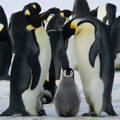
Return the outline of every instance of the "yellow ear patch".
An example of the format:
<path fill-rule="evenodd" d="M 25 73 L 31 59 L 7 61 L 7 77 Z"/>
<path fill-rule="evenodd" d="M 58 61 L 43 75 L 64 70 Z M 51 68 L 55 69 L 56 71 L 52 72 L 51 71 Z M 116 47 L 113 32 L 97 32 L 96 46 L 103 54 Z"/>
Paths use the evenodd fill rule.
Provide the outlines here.
<path fill-rule="evenodd" d="M 72 21 L 70 25 L 71 30 L 72 29 L 76 29 L 77 28 L 77 24 L 81 21 L 78 19 L 76 19 Z"/>
<path fill-rule="evenodd" d="M 29 10 L 27 9 L 26 8 L 25 14 L 26 16 L 30 16 L 31 14 Z"/>
<path fill-rule="evenodd" d="M 65 17 L 64 13 L 62 11 L 60 14 L 61 17 Z"/>
<path fill-rule="evenodd" d="M 0 32 L 3 30 L 4 26 L 4 25 L 0 23 Z"/>
<path fill-rule="evenodd" d="M 31 31 L 32 30 L 34 30 L 36 28 L 30 24 L 29 26 L 28 24 L 26 28 Z"/>
<path fill-rule="evenodd" d="M 37 8 L 36 5 L 32 5 L 35 10 Z"/>

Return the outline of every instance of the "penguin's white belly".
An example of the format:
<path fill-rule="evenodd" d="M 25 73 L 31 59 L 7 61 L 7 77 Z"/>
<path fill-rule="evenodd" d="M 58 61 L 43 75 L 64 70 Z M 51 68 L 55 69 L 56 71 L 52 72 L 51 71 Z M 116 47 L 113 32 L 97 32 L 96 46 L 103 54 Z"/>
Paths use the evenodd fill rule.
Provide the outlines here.
<path fill-rule="evenodd" d="M 39 60 L 41 69 L 40 78 L 38 83 L 35 89 L 31 90 L 30 87 L 28 90 L 24 91 L 23 95 L 22 93 L 22 97 L 25 107 L 26 111 L 32 115 L 37 115 L 37 105 L 40 92 L 43 90 L 43 85 L 46 77 L 49 71 L 49 69 L 51 61 L 51 47 L 50 43 L 49 38 L 44 28 L 42 27 L 38 28 L 37 28 L 35 32 L 36 36 L 36 39 L 38 43 L 40 49 Z"/>
<path fill-rule="evenodd" d="M 103 81 L 100 77 L 100 63 L 99 56 L 97 56 L 95 63 L 95 65 L 93 69 L 89 62 L 89 52 L 90 48 L 94 42 L 95 40 L 94 28 L 90 26 L 92 28 L 88 29 L 90 28 L 85 29 L 85 28 L 78 33 L 80 34 L 76 34 L 75 39 L 76 56 L 77 60 L 78 71 L 79 71 L 83 86 L 84 91 L 87 98 L 89 98 L 89 101 L 93 104 L 100 104 L 100 106 L 98 106 L 98 109 L 101 109 L 103 102 L 103 98 L 104 86 Z M 89 25 L 90 24 L 86 25 L 89 26 Z"/>
<path fill-rule="evenodd" d="M 69 63 L 70 67 L 74 69 L 76 66 L 76 61 L 75 48 L 74 40 L 74 36 L 73 36 L 69 39 L 67 51 L 67 55 L 69 60 Z"/>
<path fill-rule="evenodd" d="M 37 41 L 39 45 L 40 49 L 39 59 L 41 67 L 41 72 L 39 84 L 38 86 L 43 86 L 45 79 L 49 71 L 49 69 L 51 61 L 51 46 L 48 34 L 47 33 L 43 27 L 42 27 L 38 29 L 37 28 L 36 33 L 38 32 L 37 36 L 38 40 Z"/>
<path fill-rule="evenodd" d="M 120 69 L 120 54 L 117 54 L 115 61 L 115 67 L 116 69 Z"/>

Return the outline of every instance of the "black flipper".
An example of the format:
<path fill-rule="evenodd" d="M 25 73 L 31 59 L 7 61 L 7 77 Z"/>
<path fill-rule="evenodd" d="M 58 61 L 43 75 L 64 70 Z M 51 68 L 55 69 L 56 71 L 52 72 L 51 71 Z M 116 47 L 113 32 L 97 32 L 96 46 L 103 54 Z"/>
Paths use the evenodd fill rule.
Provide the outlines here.
<path fill-rule="evenodd" d="M 37 86 L 40 76 L 41 71 L 39 61 L 36 57 L 35 59 L 31 57 L 31 59 L 29 59 L 29 65 L 32 71 L 32 79 L 31 90 L 32 90 Z"/>
<path fill-rule="evenodd" d="M 100 53 L 101 49 L 101 44 L 100 39 L 96 39 L 94 43 L 92 45 L 89 52 L 89 61 L 92 67 L 94 67 L 95 61 L 98 54 Z M 97 38 L 97 37 L 96 36 L 96 38 Z"/>
<path fill-rule="evenodd" d="M 27 31 L 27 34 L 26 39 L 29 40 L 28 47 L 30 50 L 27 61 L 28 61 L 28 64 L 31 69 L 32 75 L 32 77 L 31 90 L 35 88 L 37 85 L 39 81 L 40 77 L 41 70 L 40 65 L 38 58 L 39 52 L 39 48 L 36 42 L 35 43 L 35 39 L 32 33 L 32 32 Z M 33 44 L 31 47 L 31 42 Z"/>

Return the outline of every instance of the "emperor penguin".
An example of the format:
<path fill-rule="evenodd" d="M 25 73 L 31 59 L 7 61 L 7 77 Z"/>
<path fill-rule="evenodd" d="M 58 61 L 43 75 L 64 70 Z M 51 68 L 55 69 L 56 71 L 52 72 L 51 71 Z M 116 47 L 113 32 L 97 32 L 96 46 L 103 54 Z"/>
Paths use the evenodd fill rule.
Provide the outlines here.
<path fill-rule="evenodd" d="M 0 80 L 10 80 L 10 78 L 9 74 L 8 74 L 11 61 L 12 53 L 12 48 L 11 41 L 8 31 L 8 25 L 6 15 L 3 8 L 2 7 L 1 5 L 0 8 L 0 21 L 1 25 L 0 38 Z"/>
<path fill-rule="evenodd" d="M 120 71 L 120 50 L 119 45 L 120 47 L 120 29 L 119 31 L 120 27 L 120 16 L 118 16 L 112 26 L 110 32 L 110 37 L 113 51 L 113 55 L 115 60 L 115 65 L 114 66 L 116 71 Z"/>
<path fill-rule="evenodd" d="M 69 37 L 73 34 L 75 34 L 75 47 L 76 55 L 78 70 L 80 74 L 81 79 L 86 100 L 89 106 L 89 113 L 83 115 L 88 116 L 100 116 L 101 112 L 104 111 L 110 115 L 114 116 L 116 114 L 113 108 L 112 103 L 111 95 L 114 78 L 114 61 L 113 57 L 111 53 L 111 47 L 109 41 L 109 36 L 104 27 L 104 24 L 95 18 L 90 16 L 88 17 L 84 17 L 73 19 L 69 22 L 63 27 L 63 31 L 68 33 L 67 37 Z"/>
<path fill-rule="evenodd" d="M 15 49 L 14 47 L 15 57 L 12 65 L 11 72 L 10 91 L 10 101 L 8 109 L 1 114 L 3 116 L 9 116 L 13 115 L 18 114 L 25 116 L 30 115 L 45 115 L 45 112 L 42 106 L 42 101 L 41 103 L 40 97 L 42 93 L 43 88 L 43 84 L 47 73 L 48 73 L 51 60 L 51 48 L 48 35 L 47 34 L 45 30 L 41 25 L 40 23 L 38 24 L 36 20 L 39 22 L 39 19 L 35 19 L 35 21 L 31 21 L 31 24 L 29 21 L 29 26 L 25 14 L 23 10 L 20 14 L 22 16 L 24 16 L 23 23 L 19 22 L 21 23 L 21 25 L 19 29 L 24 30 L 21 35 L 19 39 L 17 39 L 18 30 L 16 33 L 14 24 L 12 24 L 12 28 L 11 28 L 13 35 L 12 37 L 18 42 L 16 43 L 15 41 Z M 20 17 L 22 19 L 19 15 L 18 13 L 16 16 Z M 14 17 L 17 19 L 12 19 L 14 20 L 18 19 L 16 18 L 18 17 Z M 13 22 L 17 24 L 17 22 L 15 21 Z M 20 39 L 22 41 L 17 41 Z M 30 12 L 29 9 L 28 12 Z M 35 18 L 37 18 L 36 15 Z"/>
<path fill-rule="evenodd" d="M 36 111 L 37 104 L 37 100 L 39 96 L 39 95 L 42 91 L 43 89 L 43 85 L 45 81 L 45 79 L 49 71 L 49 69 L 51 61 L 51 46 L 49 37 L 44 27 L 43 28 L 39 22 L 39 14 L 36 14 L 32 17 L 35 17 L 34 22 L 32 18 L 31 24 L 28 25 L 27 28 L 31 33 L 33 36 L 33 38 L 37 45 L 39 49 L 39 51 L 36 57 L 37 57 L 38 61 L 39 61 L 40 67 L 41 68 L 38 75 L 40 74 L 40 78 L 35 79 L 39 82 L 35 85 L 35 86 L 33 90 L 30 90 L 29 88 L 22 94 L 22 98 L 25 105 L 26 110 L 30 112 L 29 113 L 33 114 L 33 115 L 38 113 L 37 109 Z M 35 68 L 35 66 L 32 66 L 30 65 L 32 61 L 31 60 L 29 65 L 36 71 Z M 29 98 L 31 97 L 34 96 L 34 98 L 30 101 Z M 39 111 L 39 115 L 44 114 L 46 113 L 41 113 L 41 111 Z M 35 110 L 33 111 L 30 110 L 31 107 Z M 35 72 L 32 74 L 36 76 L 35 74 L 36 74 Z M 30 103 L 28 106 L 28 102 L 30 102 Z M 33 80 L 34 80 L 34 76 L 33 76 Z M 32 12 L 30 11 L 29 11 L 30 13 Z M 34 100 L 35 102 L 35 103 L 33 102 Z"/>
<path fill-rule="evenodd" d="M 119 47 L 120 44 L 119 43 L 120 38 L 119 37 L 119 27 L 120 21 L 119 23 L 119 18 L 120 17 L 116 18 L 116 11 L 117 9 L 115 5 L 110 3 L 106 3 L 108 4 L 105 4 L 101 6 L 98 7 L 96 11 L 97 15 L 97 18 L 104 23 L 105 23 L 107 28 L 110 35 L 110 41 L 112 46 L 111 50 L 112 48 L 112 52 L 114 57 L 114 62 L 115 62 L 114 66 L 115 70 L 119 71 L 120 69 L 120 60 L 119 62 L 120 58 L 119 53 L 120 52 Z"/>
<path fill-rule="evenodd" d="M 65 69 L 63 72 L 62 78 L 60 83 L 55 94 L 54 103 L 55 101 L 55 107 L 57 112 L 59 116 L 68 117 L 76 116 L 79 111 L 80 101 L 80 95 L 78 87 L 75 82 L 74 76 L 74 72 L 73 70 L 69 68 L 70 69 Z"/>
<path fill-rule="evenodd" d="M 64 69 L 65 68 L 69 68 L 69 63 L 66 52 L 64 40 L 63 36 L 62 29 L 61 29 L 64 24 L 64 23 L 66 20 L 65 18 L 61 16 L 61 14 L 60 10 L 58 10 L 53 8 L 49 10 L 51 11 L 49 16 L 46 21 L 47 24 L 46 29 L 48 34 L 50 38 L 51 45 L 52 51 L 52 57 L 50 69 L 49 74 L 49 80 L 48 84 L 47 81 L 44 86 L 46 88 L 51 91 L 52 95 L 54 96 L 56 89 L 56 85 L 55 81 L 58 79 L 60 79 L 61 67 Z M 54 9 L 54 16 L 52 13 Z"/>

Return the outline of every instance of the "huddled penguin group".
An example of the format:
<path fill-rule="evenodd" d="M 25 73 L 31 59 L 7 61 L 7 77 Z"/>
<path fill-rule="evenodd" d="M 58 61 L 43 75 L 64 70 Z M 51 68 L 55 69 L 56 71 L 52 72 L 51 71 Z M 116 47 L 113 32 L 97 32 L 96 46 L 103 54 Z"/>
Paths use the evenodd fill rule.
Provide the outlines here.
<path fill-rule="evenodd" d="M 89 112 L 82 115 L 85 116 L 100 116 L 103 111 L 112 116 L 116 116 L 117 114 L 114 109 L 112 103 L 112 91 L 114 80 L 114 76 L 115 70 L 120 70 L 120 51 L 119 47 L 120 39 L 119 34 L 120 22 L 120 17 L 116 17 L 116 6 L 110 3 L 105 4 L 100 6 L 93 10 L 90 10 L 89 6 L 86 0 L 74 0 L 73 11 L 67 10 L 68 9 L 61 10 L 55 7 L 51 8 L 44 12 L 41 12 L 41 7 L 38 3 L 34 2 L 25 5 L 21 11 L 16 12 L 11 15 L 9 26 L 4 10 L 0 5 L 0 79 L 10 80 L 10 86 L 9 107 L 0 115 L 3 116 L 22 115 L 23 116 L 41 116 L 46 115 L 43 105 L 53 102 L 55 106 L 56 111 L 59 116 L 68 117 L 75 116 L 79 113 L 81 99 L 80 98 L 80 92 L 75 80 L 75 75 L 74 71 L 78 70 L 81 79 L 86 101 L 89 107 Z M 56 83 L 57 80 L 61 80 L 58 86 Z"/>

